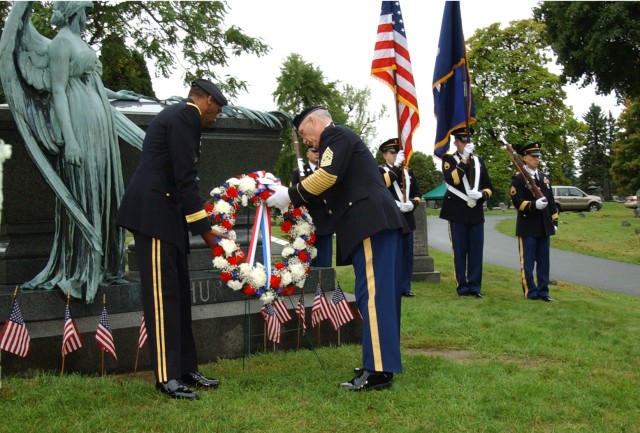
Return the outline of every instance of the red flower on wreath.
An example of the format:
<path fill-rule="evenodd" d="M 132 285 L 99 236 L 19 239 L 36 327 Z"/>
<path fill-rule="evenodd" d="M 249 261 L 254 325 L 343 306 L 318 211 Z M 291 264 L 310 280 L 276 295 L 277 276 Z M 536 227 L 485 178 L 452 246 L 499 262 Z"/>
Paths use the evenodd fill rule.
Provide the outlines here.
<path fill-rule="evenodd" d="M 272 194 L 268 186 L 280 182 L 270 173 L 260 171 L 228 179 L 223 185 L 212 190 L 210 202 L 211 208 L 210 219 L 217 230 L 229 235 L 230 239 L 222 239 L 214 249 L 213 267 L 221 272 L 221 280 L 234 290 L 241 290 L 249 296 L 258 297 L 266 303 L 280 296 L 291 296 L 297 287 L 302 287 L 310 269 L 310 263 L 316 252 L 314 245 L 315 241 L 315 228 L 306 208 L 290 208 L 279 217 L 282 221 L 280 227 L 292 243 L 285 246 L 281 254 L 285 261 L 274 262 L 267 282 L 267 271 L 262 264 L 256 263 L 252 266 L 245 262 L 245 255 L 235 240 L 234 228 L 236 220 L 236 210 L 250 205 L 258 206 Z"/>

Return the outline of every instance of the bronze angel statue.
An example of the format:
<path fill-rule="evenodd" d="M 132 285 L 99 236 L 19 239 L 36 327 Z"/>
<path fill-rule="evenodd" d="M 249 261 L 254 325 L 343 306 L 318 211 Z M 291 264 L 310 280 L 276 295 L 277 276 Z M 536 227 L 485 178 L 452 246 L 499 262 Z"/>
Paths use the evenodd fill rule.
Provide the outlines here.
<path fill-rule="evenodd" d="M 51 22 L 60 30 L 51 40 L 38 33 L 30 19 L 33 2 L 15 2 L 7 19 L 0 41 L 0 78 L 11 111 L 29 154 L 56 195 L 56 212 L 54 240 L 48 263 L 42 271 L 21 287 L 51 289 L 56 287 L 76 298 L 92 302 L 99 287 L 120 280 L 124 274 L 124 232 L 115 226 L 115 217 L 124 189 L 118 141 L 119 136 L 135 147 L 141 148 L 144 132 L 110 105 L 109 98 L 128 98 L 123 92 L 112 92 L 103 86 L 101 78 L 102 67 L 95 52 L 81 37 L 81 32 L 85 29 L 88 9 L 92 8 L 92 1 L 54 1 Z"/>

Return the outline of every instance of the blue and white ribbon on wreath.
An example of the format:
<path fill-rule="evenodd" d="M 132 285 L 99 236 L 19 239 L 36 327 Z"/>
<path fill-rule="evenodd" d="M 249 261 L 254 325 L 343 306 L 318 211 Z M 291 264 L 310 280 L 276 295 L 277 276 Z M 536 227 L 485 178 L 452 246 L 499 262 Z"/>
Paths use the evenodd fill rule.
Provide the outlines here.
<path fill-rule="evenodd" d="M 260 240 L 260 234 L 261 234 L 264 265 L 266 272 L 266 282 L 265 289 L 269 288 L 271 277 L 271 221 L 270 208 L 262 201 L 256 209 L 253 226 L 249 242 L 249 246 L 246 261 L 249 265 L 253 267 L 258 243 Z"/>

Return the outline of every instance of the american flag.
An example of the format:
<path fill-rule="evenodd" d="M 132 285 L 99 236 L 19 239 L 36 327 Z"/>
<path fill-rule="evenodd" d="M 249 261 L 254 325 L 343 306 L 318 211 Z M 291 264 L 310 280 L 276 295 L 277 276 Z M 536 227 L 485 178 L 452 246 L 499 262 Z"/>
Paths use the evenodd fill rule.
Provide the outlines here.
<path fill-rule="evenodd" d="M 299 320 L 302 324 L 303 329 L 306 329 L 306 316 L 304 298 L 304 292 L 301 292 L 301 293 L 296 309 L 296 313 L 299 319 Z"/>
<path fill-rule="evenodd" d="M 272 303 L 277 317 L 281 324 L 283 324 L 288 321 L 292 319 L 292 317 L 287 308 L 285 304 L 282 300 L 276 300 Z"/>
<path fill-rule="evenodd" d="M 144 317 L 142 315 L 141 322 L 139 333 L 138 344 L 138 348 L 142 348 L 147 341 L 148 338 Z"/>
<path fill-rule="evenodd" d="M 102 311 L 99 321 L 95 337 L 96 342 L 98 343 L 102 350 L 110 354 L 116 361 L 117 358 L 113 336 L 111 330 L 106 308 L 104 305 Z"/>
<path fill-rule="evenodd" d="M 335 289 L 332 296 L 331 310 L 331 314 L 329 318 L 335 330 L 353 319 L 354 317 L 350 306 L 344 295 L 344 293 L 339 285 Z"/>
<path fill-rule="evenodd" d="M 271 341 L 278 343 L 280 342 L 281 328 L 281 323 L 278 318 L 275 310 L 271 303 L 262 306 L 261 313 L 266 323 L 267 327 L 267 338 Z"/>
<path fill-rule="evenodd" d="M 312 310 L 312 326 L 314 327 L 322 321 L 328 318 L 330 312 L 330 308 L 328 304 L 323 291 L 319 282 L 316 290 Z"/>
<path fill-rule="evenodd" d="M 450 135 L 453 130 L 471 125 L 476 122 L 475 108 L 471 90 L 471 79 L 468 64 L 460 10 L 460 1 L 445 1 L 443 16 L 433 79 L 434 110 L 437 120 L 434 155 L 441 159 L 448 151 L 450 146 Z"/>
<path fill-rule="evenodd" d="M 396 98 L 398 121 L 398 129 L 400 133 L 400 141 L 405 154 L 407 167 L 412 155 L 412 137 L 419 124 L 419 114 L 416 91 L 402 14 L 399 1 L 382 1 L 381 14 L 377 32 L 377 37 L 371 69 L 371 75 L 389 86 L 394 93 Z"/>
<path fill-rule="evenodd" d="M 30 348 L 30 338 L 16 299 L 14 298 L 10 312 L 9 318 L 6 322 L 0 334 L 0 349 L 25 358 Z"/>
<path fill-rule="evenodd" d="M 63 356 L 76 350 L 82 347 L 82 339 L 77 326 L 73 320 L 70 313 L 69 304 L 66 304 L 65 313 L 65 319 L 63 335 L 62 350 L 62 354 Z"/>

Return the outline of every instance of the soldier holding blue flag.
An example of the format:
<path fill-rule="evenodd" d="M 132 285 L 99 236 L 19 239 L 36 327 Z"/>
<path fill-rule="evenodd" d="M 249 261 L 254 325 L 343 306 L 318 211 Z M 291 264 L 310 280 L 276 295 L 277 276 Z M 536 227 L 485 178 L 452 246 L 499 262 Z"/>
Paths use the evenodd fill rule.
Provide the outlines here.
<path fill-rule="evenodd" d="M 445 154 L 442 159 L 442 171 L 448 188 L 443 201 L 440 217 L 449 221 L 449 230 L 454 259 L 454 268 L 456 284 L 456 290 L 459 296 L 473 296 L 479 298 L 485 297 L 481 292 L 484 233 L 484 215 L 483 204 L 493 195 L 493 188 L 483 160 L 479 156 L 473 154 L 475 146 L 471 142 L 472 129 L 461 128 L 452 132 L 456 149 L 455 154 Z"/>

